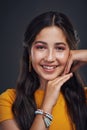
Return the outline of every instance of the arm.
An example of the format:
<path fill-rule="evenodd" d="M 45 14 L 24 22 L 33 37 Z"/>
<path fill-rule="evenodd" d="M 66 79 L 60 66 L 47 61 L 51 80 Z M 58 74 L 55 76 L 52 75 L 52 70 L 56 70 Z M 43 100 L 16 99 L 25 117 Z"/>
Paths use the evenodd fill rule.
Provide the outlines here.
<path fill-rule="evenodd" d="M 72 73 L 71 73 L 61 76 L 57 76 L 59 77 L 51 81 L 47 81 L 49 82 L 47 83 L 44 97 L 43 102 L 41 108 L 43 110 L 45 111 L 43 112 L 47 112 L 51 114 L 52 114 L 53 107 L 54 107 L 57 101 L 61 86 L 68 80 L 72 77 Z M 43 120 L 42 115 L 37 115 L 35 118 L 35 119 L 32 125 L 30 130 L 47 130 L 50 128 L 46 128 Z"/>
<path fill-rule="evenodd" d="M 19 129 L 15 121 L 13 120 L 7 120 L 0 123 L 0 130 L 19 130 Z"/>
<path fill-rule="evenodd" d="M 80 67 L 84 65 L 87 64 L 87 50 L 71 50 L 70 55 L 68 60 L 67 65 L 66 64 L 65 71 L 64 72 L 65 74 L 70 72 L 70 69 L 72 72 L 75 72 Z M 72 66 L 72 64 L 74 65 Z M 74 63 L 74 64 L 73 64 Z"/>
<path fill-rule="evenodd" d="M 41 109 L 45 111 L 43 112 L 47 112 L 51 114 L 52 112 L 52 110 L 57 101 L 61 86 L 68 80 L 69 80 L 72 75 L 72 73 L 68 74 L 65 75 L 61 76 L 60 76 L 52 81 L 50 81 L 47 83 L 45 92 L 44 99 L 42 104 Z M 46 128 L 43 120 L 42 115 L 36 115 L 36 116 L 30 129 L 31 130 L 47 130 L 50 128 Z M 3 121 L 0 123 L 0 130 L 11 130 L 9 129 L 14 130 L 20 130 L 18 127 L 17 122 L 16 124 L 15 120 L 12 119 L 10 120 L 11 119 Z"/>

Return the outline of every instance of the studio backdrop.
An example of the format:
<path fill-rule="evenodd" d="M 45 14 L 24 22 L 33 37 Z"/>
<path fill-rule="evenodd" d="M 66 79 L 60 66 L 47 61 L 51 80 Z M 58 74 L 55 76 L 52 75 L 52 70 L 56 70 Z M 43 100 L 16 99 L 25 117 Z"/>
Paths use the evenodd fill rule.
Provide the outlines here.
<path fill-rule="evenodd" d="M 52 10 L 62 12 L 66 14 L 71 20 L 73 24 L 79 35 L 80 39 L 79 49 L 87 49 L 87 1 L 85 0 L 1 0 L 0 3 L 0 93 L 6 89 L 9 88 L 13 88 L 16 86 L 16 82 L 18 77 L 19 72 L 20 60 L 22 54 L 23 44 L 23 36 L 26 28 L 29 22 L 36 16 L 41 13 Z M 85 67 L 80 68 L 80 74 L 81 72 L 83 79 L 84 77 L 85 84 L 87 84 L 87 66 L 83 66 Z"/>

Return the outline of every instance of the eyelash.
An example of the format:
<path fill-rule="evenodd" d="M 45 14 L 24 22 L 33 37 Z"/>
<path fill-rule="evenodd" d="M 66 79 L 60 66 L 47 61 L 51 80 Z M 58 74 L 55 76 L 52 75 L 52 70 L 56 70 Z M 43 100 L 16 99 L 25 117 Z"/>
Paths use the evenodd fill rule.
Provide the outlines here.
<path fill-rule="evenodd" d="M 61 50 L 62 51 L 66 49 L 63 47 L 56 47 L 57 50 Z"/>
<path fill-rule="evenodd" d="M 46 47 L 41 45 L 37 45 L 39 46 L 36 46 L 36 49 L 42 50 L 48 48 Z M 59 47 L 55 47 L 55 49 L 58 51 L 62 51 L 66 49 L 63 47 L 57 46 Z"/>
<path fill-rule="evenodd" d="M 46 47 L 39 45 L 35 47 L 38 49 L 42 49 L 40 50 L 45 49 L 46 49 Z"/>

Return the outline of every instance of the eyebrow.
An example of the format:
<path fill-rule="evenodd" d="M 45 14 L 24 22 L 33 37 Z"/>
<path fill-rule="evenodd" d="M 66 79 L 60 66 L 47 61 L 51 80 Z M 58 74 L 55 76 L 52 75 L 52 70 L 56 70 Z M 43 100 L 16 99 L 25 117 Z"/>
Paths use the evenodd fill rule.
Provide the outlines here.
<path fill-rule="evenodd" d="M 46 45 L 47 43 L 43 41 L 35 41 L 34 44 L 36 44 L 41 43 Z"/>
<path fill-rule="evenodd" d="M 41 41 L 35 41 L 34 44 L 36 44 L 40 43 L 46 45 L 47 45 L 47 42 Z M 57 45 L 61 45 L 61 44 L 65 46 L 66 46 L 66 43 L 62 42 L 57 42 L 53 44 Z"/>

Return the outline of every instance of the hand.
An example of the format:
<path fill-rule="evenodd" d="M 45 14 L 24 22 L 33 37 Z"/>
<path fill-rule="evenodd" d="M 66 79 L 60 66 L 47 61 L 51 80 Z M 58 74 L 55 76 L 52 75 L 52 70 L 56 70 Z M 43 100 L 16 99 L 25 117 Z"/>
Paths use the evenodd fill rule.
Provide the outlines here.
<path fill-rule="evenodd" d="M 71 50 L 70 53 L 70 55 L 66 66 L 64 72 L 64 74 L 69 73 L 71 70 L 71 72 L 75 72 L 79 67 L 85 64 L 87 64 L 87 50 Z"/>
<path fill-rule="evenodd" d="M 61 86 L 74 75 L 71 73 L 65 75 L 59 76 L 55 79 L 51 81 L 48 81 L 46 88 L 43 102 L 41 110 L 42 108 L 43 110 L 51 113 L 53 106 L 56 104 L 60 90 Z"/>

